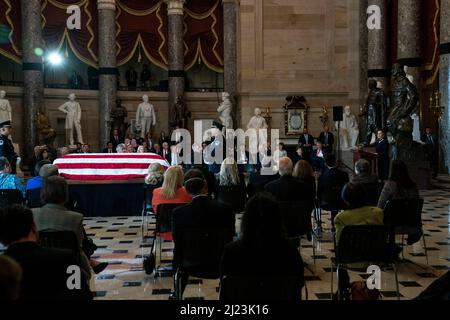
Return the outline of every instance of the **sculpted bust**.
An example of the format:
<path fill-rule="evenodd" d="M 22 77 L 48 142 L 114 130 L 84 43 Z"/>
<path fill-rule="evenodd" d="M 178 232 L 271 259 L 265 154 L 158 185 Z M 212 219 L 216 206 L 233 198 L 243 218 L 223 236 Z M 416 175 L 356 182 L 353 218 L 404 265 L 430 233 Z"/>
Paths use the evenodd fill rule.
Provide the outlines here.
<path fill-rule="evenodd" d="M 342 142 L 341 147 L 342 150 L 348 150 L 356 147 L 357 140 L 359 135 L 359 129 L 357 120 L 356 116 L 352 112 L 350 106 L 345 106 L 344 110 L 343 121 L 339 122 L 340 136 Z M 336 122 L 336 128 L 338 128 L 338 122 Z"/>

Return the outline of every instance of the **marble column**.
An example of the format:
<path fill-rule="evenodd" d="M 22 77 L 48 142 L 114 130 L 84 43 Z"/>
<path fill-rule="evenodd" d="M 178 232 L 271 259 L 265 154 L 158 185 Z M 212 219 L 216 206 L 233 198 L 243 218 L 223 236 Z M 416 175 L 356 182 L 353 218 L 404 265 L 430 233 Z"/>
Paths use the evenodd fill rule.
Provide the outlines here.
<path fill-rule="evenodd" d="M 237 18 L 239 7 L 239 0 L 223 0 L 223 23 L 224 57 L 224 91 L 229 93 L 234 107 L 234 128 L 240 127 L 240 115 L 241 113 L 237 106 L 237 88 L 238 84 L 237 71 Z"/>
<path fill-rule="evenodd" d="M 169 88 L 169 105 L 168 107 L 169 115 L 172 115 L 175 111 L 175 105 L 177 97 L 184 95 L 185 83 L 184 58 L 184 47 L 183 43 L 184 31 L 184 6 L 185 0 L 166 0 L 168 12 L 168 60 L 169 68 L 168 72 Z M 170 122 L 171 116 L 169 116 L 169 123 L 168 125 L 169 129 L 174 129 L 173 128 Z"/>
<path fill-rule="evenodd" d="M 99 55 L 99 144 L 98 149 L 102 149 L 110 138 L 110 128 L 111 124 L 110 111 L 115 106 L 117 91 L 117 74 L 116 51 L 116 4 L 115 0 L 98 0 L 97 4 L 98 12 Z"/>
<path fill-rule="evenodd" d="M 388 88 L 390 75 L 390 70 L 388 70 L 387 47 L 387 21 L 388 15 L 387 0 L 368 0 L 368 7 L 372 6 L 376 6 L 380 9 L 381 17 L 381 23 L 380 28 L 368 29 L 368 78 L 373 78 L 382 83 L 384 91 Z"/>
<path fill-rule="evenodd" d="M 444 161 L 448 172 L 450 173 L 450 0 L 441 0 L 441 9 L 440 48 L 440 78 L 439 80 L 441 96 L 441 106 L 444 106 L 443 112 L 441 134 L 441 146 L 444 153 Z"/>
<path fill-rule="evenodd" d="M 418 89 L 420 82 L 421 58 L 421 36 L 422 32 L 421 25 L 421 14 L 422 0 L 398 0 L 398 30 L 397 57 L 398 61 L 408 66 L 408 73 L 414 77 L 413 83 Z"/>
<path fill-rule="evenodd" d="M 38 111 L 42 110 L 44 103 L 44 97 L 43 50 L 41 7 L 41 0 L 21 0 L 22 36 L 23 74 L 24 79 L 23 90 L 23 104 L 24 108 L 22 132 L 24 133 L 23 146 L 21 146 L 21 155 L 24 163 L 29 163 L 33 156 L 33 147 L 38 144 L 38 134 L 35 120 Z M 20 125 L 14 126 L 16 130 L 20 130 Z"/>

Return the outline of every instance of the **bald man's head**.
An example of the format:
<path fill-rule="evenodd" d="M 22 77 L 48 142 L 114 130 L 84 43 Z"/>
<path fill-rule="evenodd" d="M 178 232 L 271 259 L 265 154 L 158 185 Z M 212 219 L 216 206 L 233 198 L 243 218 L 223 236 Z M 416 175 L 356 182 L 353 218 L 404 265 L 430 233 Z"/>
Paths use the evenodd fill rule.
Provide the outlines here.
<path fill-rule="evenodd" d="M 292 175 L 293 169 L 293 163 L 290 158 L 286 157 L 284 157 L 279 160 L 279 172 L 280 176 L 287 176 Z"/>

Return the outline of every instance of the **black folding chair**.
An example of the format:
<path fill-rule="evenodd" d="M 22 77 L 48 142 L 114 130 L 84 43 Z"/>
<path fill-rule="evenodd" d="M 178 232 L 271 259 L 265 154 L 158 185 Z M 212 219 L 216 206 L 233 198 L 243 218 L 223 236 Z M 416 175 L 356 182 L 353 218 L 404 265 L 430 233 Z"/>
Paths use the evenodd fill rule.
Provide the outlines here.
<path fill-rule="evenodd" d="M 148 236 L 148 227 L 149 221 L 148 219 L 153 216 L 154 218 L 155 214 L 152 206 L 152 202 L 153 190 L 157 187 L 153 185 L 144 184 L 143 187 L 144 198 L 143 202 L 142 215 L 142 236 L 144 237 L 146 233 Z"/>
<path fill-rule="evenodd" d="M 18 204 L 23 205 L 24 201 L 22 191 L 21 191 L 17 189 L 0 189 L 0 208 L 4 208 L 10 206 L 14 204 Z"/>
<path fill-rule="evenodd" d="M 395 258 L 390 247 L 389 242 L 388 228 L 383 225 L 350 225 L 343 228 L 338 244 L 335 250 L 335 259 L 332 259 L 331 270 L 336 266 L 337 276 L 337 282 L 339 285 L 339 271 L 341 268 L 346 269 L 352 269 L 350 264 L 354 263 L 358 263 L 370 265 L 375 264 L 379 265 L 384 264 L 392 265 L 395 275 L 397 298 L 400 299 L 397 270 L 396 265 Z M 331 298 L 333 295 L 333 270 L 331 276 Z M 338 289 L 338 300 L 341 293 Z"/>
<path fill-rule="evenodd" d="M 43 200 L 41 198 L 41 188 L 37 188 L 35 189 L 30 189 L 26 191 L 26 203 L 28 208 L 36 208 L 41 207 L 45 204 Z"/>
<path fill-rule="evenodd" d="M 230 275 L 222 277 L 220 285 L 219 300 L 224 301 L 294 301 L 301 300 L 301 290 L 303 285 L 301 277 L 295 276 L 228 276 Z"/>
<path fill-rule="evenodd" d="M 388 201 L 384 209 L 384 223 L 389 229 L 391 244 L 395 244 L 395 238 L 397 234 L 402 236 L 401 244 L 403 261 L 404 259 L 404 235 L 408 234 L 407 229 L 413 229 L 422 230 L 422 219 L 421 217 L 424 201 L 423 199 L 394 199 Z M 427 264 L 429 263 L 425 236 L 422 234 L 423 245 L 425 253 Z"/>
<path fill-rule="evenodd" d="M 50 229 L 47 229 L 39 231 L 39 242 L 42 247 L 64 249 L 72 250 L 77 262 L 81 263 L 80 249 L 76 235 L 73 231 L 62 231 Z"/>
<path fill-rule="evenodd" d="M 331 211 L 331 223 L 334 227 L 334 218 L 341 210 L 345 209 L 345 205 L 341 199 L 342 190 L 344 186 L 338 185 L 333 185 L 324 192 L 322 194 L 318 194 L 318 213 L 317 213 L 319 224 L 321 230 L 322 217 L 321 219 L 322 214 L 322 210 Z"/>
<path fill-rule="evenodd" d="M 217 201 L 226 204 L 230 205 L 232 208 L 234 213 L 240 213 L 244 211 L 246 200 L 246 190 L 239 185 L 237 186 L 219 186 L 217 192 Z"/>
<path fill-rule="evenodd" d="M 156 219 L 156 225 L 154 234 L 153 243 L 151 249 L 151 254 L 153 251 L 153 247 L 159 243 L 159 264 L 156 268 L 155 277 L 159 276 L 163 270 L 161 266 L 162 254 L 162 246 L 163 240 L 162 235 L 166 233 L 172 232 L 172 214 L 174 209 L 185 204 L 161 204 L 157 206 Z M 160 241 L 156 241 L 156 237 L 158 237 Z"/>
<path fill-rule="evenodd" d="M 233 232 L 228 228 L 203 228 L 201 229 L 189 228 L 181 230 L 180 243 L 175 242 L 176 248 L 177 270 L 175 277 L 175 294 L 178 300 L 182 300 L 182 287 L 181 278 L 185 275 L 190 275 L 198 278 L 209 279 L 219 279 L 220 275 L 219 272 L 220 262 L 225 245 L 233 241 Z"/>

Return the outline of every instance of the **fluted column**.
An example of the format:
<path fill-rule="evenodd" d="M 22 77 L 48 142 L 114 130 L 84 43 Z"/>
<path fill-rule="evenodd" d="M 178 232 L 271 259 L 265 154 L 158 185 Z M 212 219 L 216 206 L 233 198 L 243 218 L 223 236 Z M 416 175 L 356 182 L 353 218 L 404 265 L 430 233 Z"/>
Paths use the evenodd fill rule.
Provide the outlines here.
<path fill-rule="evenodd" d="M 388 70 L 387 47 L 387 21 L 388 15 L 387 0 L 368 0 L 368 7 L 375 6 L 380 9 L 381 17 L 381 23 L 380 28 L 369 28 L 368 33 L 368 78 L 373 78 L 382 83 L 384 88 L 388 88 L 390 74 L 390 70 Z"/>
<path fill-rule="evenodd" d="M 168 59 L 169 69 L 168 73 L 169 89 L 169 105 L 168 107 L 169 115 L 172 115 L 175 111 L 174 107 L 177 97 L 184 95 L 185 83 L 184 60 L 184 47 L 183 43 L 184 31 L 184 6 L 185 0 L 164 0 L 167 4 L 168 14 Z M 173 129 L 170 122 L 171 116 L 169 116 L 169 128 Z"/>
<path fill-rule="evenodd" d="M 444 152 L 444 160 L 448 171 L 450 174 L 450 0 L 441 0 L 441 9 L 440 48 L 440 78 L 439 80 L 441 96 L 441 104 L 444 108 L 443 112 L 441 136 L 442 144 L 442 149 Z"/>
<path fill-rule="evenodd" d="M 110 116 L 110 112 L 116 102 L 117 88 L 117 73 L 116 50 L 116 4 L 115 0 L 98 0 L 97 4 L 98 10 L 98 23 L 99 45 L 99 133 L 99 149 L 104 147 L 110 137 L 110 129 L 111 123 Z"/>
<path fill-rule="evenodd" d="M 24 113 L 23 120 L 24 144 L 21 148 L 21 155 L 25 163 L 29 163 L 33 155 L 33 147 L 38 144 L 38 135 L 35 120 L 37 112 L 43 108 L 44 102 L 43 51 L 43 47 L 41 9 L 41 0 L 21 0 L 22 34 L 22 44 L 23 66 L 24 77 L 23 94 L 23 99 Z M 15 127 L 20 129 L 20 126 Z"/>
<path fill-rule="evenodd" d="M 421 14 L 422 0 L 398 0 L 398 42 L 397 47 L 398 51 L 397 56 L 399 62 L 409 67 L 408 68 L 408 73 L 414 77 L 414 85 L 419 88 L 420 81 L 421 59 L 421 36 L 422 32 L 421 25 Z"/>
<path fill-rule="evenodd" d="M 234 128 L 239 127 L 240 121 L 240 112 L 237 107 L 237 90 L 238 83 L 237 72 L 237 16 L 239 8 L 239 0 L 223 0 L 223 25 L 224 47 L 224 91 L 229 93 L 234 106 Z"/>

